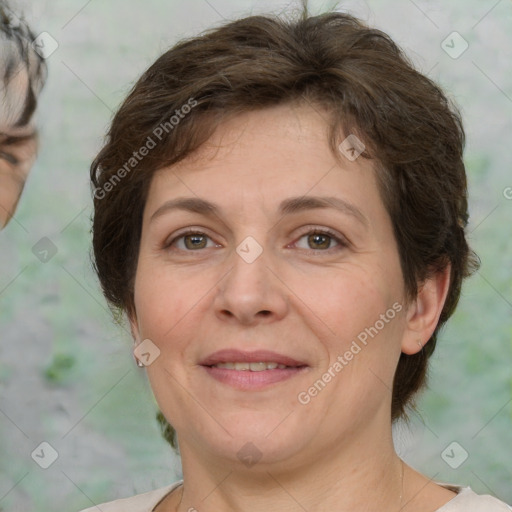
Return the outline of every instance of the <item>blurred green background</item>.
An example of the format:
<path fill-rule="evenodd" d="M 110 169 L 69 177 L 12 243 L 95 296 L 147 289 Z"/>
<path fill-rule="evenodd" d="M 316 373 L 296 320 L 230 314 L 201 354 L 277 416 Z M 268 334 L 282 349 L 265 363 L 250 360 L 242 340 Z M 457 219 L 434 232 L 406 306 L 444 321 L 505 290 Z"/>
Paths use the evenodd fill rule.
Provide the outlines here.
<path fill-rule="evenodd" d="M 87 170 L 99 147 L 113 112 L 141 72 L 172 43 L 226 20 L 253 13 L 291 9 L 293 2 L 214 0 L 124 2 L 120 0 L 36 0 L 18 2 L 38 34 L 46 30 L 60 46 L 48 58 L 49 80 L 41 98 L 39 121 L 41 132 L 41 155 L 26 185 L 17 215 L 0 235 L 0 511 L 78 510 L 106 501 L 167 485 L 181 476 L 179 460 L 161 436 L 155 418 L 156 406 L 144 373 L 133 365 L 130 334 L 113 323 L 92 271 L 89 257 L 91 200 Z M 464 2 L 367 0 L 340 2 L 341 8 L 388 32 L 408 53 L 418 68 L 442 85 L 462 109 L 468 138 L 466 158 L 470 184 L 471 216 L 468 232 L 471 244 L 483 260 L 481 270 L 466 283 L 457 313 L 443 332 L 430 370 L 430 389 L 424 393 L 409 425 L 401 424 L 395 430 L 397 449 L 407 462 L 438 481 L 470 485 L 475 490 L 512 503 L 512 245 L 511 240 L 512 186 L 512 68 L 512 6 L 510 0 L 472 0 Z M 47 470 L 37 466 L 31 455 L 41 442 L 48 442 L 59 455 Z M 463 54 L 454 60 L 440 45 L 455 30 L 470 44 Z M 468 453 L 467 461 L 453 470 L 440 455 L 454 441 Z M 39 241 L 57 252 L 45 264 L 37 258 L 32 249 Z M 328 10 L 332 2 L 311 1 L 312 12 Z"/>

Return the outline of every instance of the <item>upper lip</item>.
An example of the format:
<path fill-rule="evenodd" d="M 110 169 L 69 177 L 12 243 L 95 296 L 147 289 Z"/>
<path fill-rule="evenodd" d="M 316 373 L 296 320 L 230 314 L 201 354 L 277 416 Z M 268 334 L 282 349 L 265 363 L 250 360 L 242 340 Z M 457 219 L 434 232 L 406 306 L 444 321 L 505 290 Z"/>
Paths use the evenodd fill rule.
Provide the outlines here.
<path fill-rule="evenodd" d="M 245 351 L 234 349 L 225 349 L 213 353 L 201 361 L 199 365 L 208 366 L 212 366 L 219 363 L 236 362 L 274 362 L 288 366 L 296 367 L 307 366 L 306 363 L 298 361 L 288 356 L 274 352 L 265 350 Z"/>

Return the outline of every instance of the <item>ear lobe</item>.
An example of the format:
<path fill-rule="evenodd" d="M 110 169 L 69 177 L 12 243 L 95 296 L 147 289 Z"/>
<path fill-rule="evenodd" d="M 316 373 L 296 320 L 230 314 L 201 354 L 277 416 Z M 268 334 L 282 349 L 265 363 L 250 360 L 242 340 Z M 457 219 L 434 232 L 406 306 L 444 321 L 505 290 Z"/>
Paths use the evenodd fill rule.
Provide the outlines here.
<path fill-rule="evenodd" d="M 421 351 L 430 338 L 436 327 L 447 297 L 450 285 L 451 265 L 449 264 L 441 271 L 437 272 L 426 280 L 420 287 L 415 301 L 410 304 L 407 314 L 406 325 L 401 348 L 402 352 L 409 355 L 415 354 Z"/>

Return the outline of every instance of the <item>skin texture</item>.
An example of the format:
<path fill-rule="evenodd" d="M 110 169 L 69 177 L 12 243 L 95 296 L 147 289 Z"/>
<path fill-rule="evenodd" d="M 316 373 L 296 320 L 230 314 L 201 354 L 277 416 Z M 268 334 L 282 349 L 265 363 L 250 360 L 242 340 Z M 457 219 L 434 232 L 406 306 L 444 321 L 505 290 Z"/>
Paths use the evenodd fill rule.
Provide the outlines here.
<path fill-rule="evenodd" d="M 159 407 L 178 433 L 185 485 L 162 502 L 156 510 L 267 510 L 270 502 L 274 510 L 357 510 L 378 502 L 380 511 L 408 510 L 434 511 L 455 495 L 401 463 L 394 450 L 391 432 L 391 387 L 400 352 L 417 353 L 434 330 L 447 292 L 449 269 L 424 283 L 415 302 L 405 304 L 402 274 L 391 222 L 378 192 L 372 162 L 361 158 L 336 160 L 328 146 L 326 125 L 321 110 L 304 105 L 284 105 L 237 116 L 220 125 L 211 140 L 196 154 L 174 166 L 159 171 L 152 180 L 145 209 L 134 293 L 135 312 L 130 321 L 136 345 L 149 338 L 161 353 L 146 370 Z M 271 350 L 306 363 L 308 368 L 291 378 L 257 391 L 241 391 L 211 378 L 199 362 L 214 352 L 226 348 Z M 360 333 L 377 322 L 396 302 L 403 307 L 306 406 L 296 396 L 311 387 L 349 348 Z M 367 219 L 363 223 L 353 215 L 330 208 L 311 209 L 283 215 L 277 211 L 282 199 L 305 196 L 334 196 L 352 204 Z M 217 217 L 173 209 L 151 218 L 166 201 L 179 197 L 198 197 L 215 203 L 221 210 Z M 253 237 L 264 251 L 249 264 L 235 250 L 247 236 Z M 262 458 L 249 468 L 236 455 L 248 441 L 256 447 Z M 187 227 L 208 236 L 192 244 L 190 238 L 178 238 Z M 332 229 L 339 239 L 307 236 L 326 229 Z"/>
<path fill-rule="evenodd" d="M 26 68 L 20 64 L 7 84 L 0 93 L 0 230 L 4 227 L 14 214 L 26 180 L 35 160 L 38 146 L 34 123 L 32 121 L 22 126 L 14 126 L 23 112 L 26 95 L 29 84 L 29 80 Z"/>
<path fill-rule="evenodd" d="M 9 129 L 4 133 L 0 133 L 0 229 L 6 225 L 14 213 L 27 178 L 31 168 L 35 161 L 38 147 L 37 138 L 34 131 L 34 127 L 30 125 L 22 128 L 13 129 Z"/>

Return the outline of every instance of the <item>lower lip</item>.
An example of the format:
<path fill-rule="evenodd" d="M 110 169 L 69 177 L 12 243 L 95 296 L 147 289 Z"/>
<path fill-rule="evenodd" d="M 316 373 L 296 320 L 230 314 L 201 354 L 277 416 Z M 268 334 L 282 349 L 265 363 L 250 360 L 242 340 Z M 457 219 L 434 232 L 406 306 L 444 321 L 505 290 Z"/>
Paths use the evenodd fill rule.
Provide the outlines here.
<path fill-rule="evenodd" d="M 293 367 L 281 369 L 275 369 L 259 371 L 241 370 L 232 370 L 224 368 L 206 366 L 202 366 L 210 376 L 219 381 L 241 390 L 260 390 L 270 385 L 287 380 L 305 371 L 306 367 Z"/>

